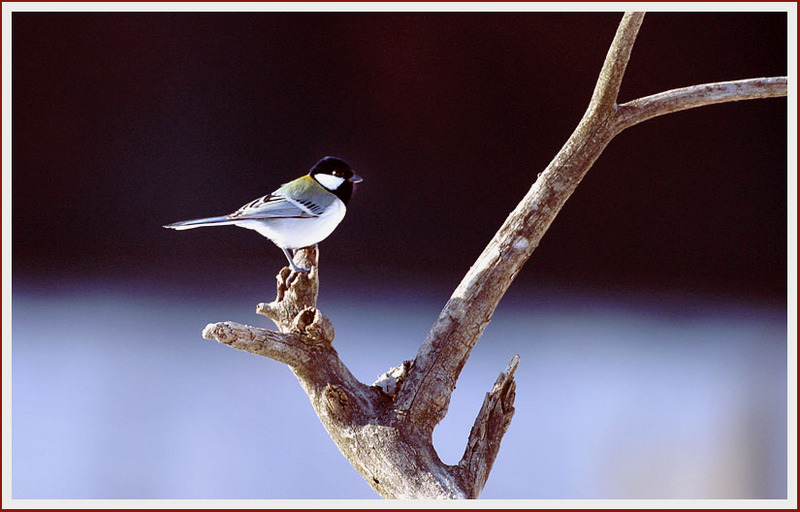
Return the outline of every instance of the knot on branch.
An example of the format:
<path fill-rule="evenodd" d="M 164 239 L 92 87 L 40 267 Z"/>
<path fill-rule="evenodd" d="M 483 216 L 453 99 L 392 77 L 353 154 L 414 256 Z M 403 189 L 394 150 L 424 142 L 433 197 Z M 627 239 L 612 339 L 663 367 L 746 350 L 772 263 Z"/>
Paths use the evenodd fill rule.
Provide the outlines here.
<path fill-rule="evenodd" d="M 413 366 L 411 361 L 404 361 L 402 364 L 391 368 L 388 372 L 379 375 L 373 386 L 377 388 L 386 395 L 393 399 L 395 398 L 400 389 L 409 369 Z"/>
<path fill-rule="evenodd" d="M 298 273 L 293 271 L 288 267 L 283 267 L 276 277 L 277 283 L 276 298 L 272 302 L 258 304 L 256 312 L 272 319 L 281 332 L 291 332 L 295 318 L 305 309 L 316 305 L 318 294 L 318 269 L 317 262 L 318 252 L 316 246 L 297 250 L 295 256 L 295 261 L 298 266 L 309 268 L 308 272 Z"/>
<path fill-rule="evenodd" d="M 335 334 L 333 324 L 315 307 L 307 307 L 295 316 L 292 322 L 291 328 L 291 332 L 301 335 L 303 340 L 306 344 L 317 345 L 331 345 Z"/>
<path fill-rule="evenodd" d="M 351 411 L 350 402 L 346 393 L 341 387 L 330 383 L 325 386 L 323 393 L 324 403 L 329 414 L 335 419 L 339 421 L 345 421 L 349 418 Z"/>

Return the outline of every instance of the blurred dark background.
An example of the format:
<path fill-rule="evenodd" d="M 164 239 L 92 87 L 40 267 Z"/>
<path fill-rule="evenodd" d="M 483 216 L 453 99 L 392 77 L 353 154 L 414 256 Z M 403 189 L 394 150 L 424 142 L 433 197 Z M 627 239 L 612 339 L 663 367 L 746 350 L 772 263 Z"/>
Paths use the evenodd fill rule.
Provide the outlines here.
<path fill-rule="evenodd" d="M 319 157 L 331 154 L 347 159 L 365 178 L 343 224 L 322 247 L 323 262 L 356 270 L 411 274 L 421 279 L 444 277 L 452 284 L 463 274 L 517 202 L 569 136 L 582 115 L 620 17 L 620 13 L 14 13 L 13 18 L 13 279 L 39 275 L 160 276 L 190 280 L 266 262 L 270 268 L 283 264 L 281 252 L 252 232 L 230 228 L 177 233 L 160 228 L 166 222 L 227 213 L 305 172 Z M 774 99 L 706 107 L 659 118 L 628 130 L 613 141 L 563 210 L 524 271 L 521 278 L 606 287 L 658 287 L 783 299 L 786 292 L 786 100 Z M 620 94 L 621 101 L 696 83 L 787 74 L 787 19 L 785 13 L 652 13 L 646 17 Z"/>
<path fill-rule="evenodd" d="M 13 498 L 376 498 L 326 435 L 290 371 L 280 364 L 204 340 L 199 335 L 207 322 L 229 320 L 269 326 L 254 304 L 273 298 L 275 273 L 286 263 L 281 251 L 252 231 L 229 227 L 177 232 L 160 227 L 168 222 L 227 213 L 302 174 L 324 154 L 345 158 L 364 176 L 342 225 L 321 246 L 321 308 L 336 326 L 335 348 L 356 377 L 367 383 L 415 353 L 449 294 L 506 217 L 567 139 L 583 114 L 622 13 L 274 13 L 16 12 L 11 15 L 12 103 Z M 611 143 L 565 206 L 502 302 L 462 373 L 447 416 L 434 432 L 436 450 L 446 463 L 457 463 L 484 395 L 513 354 L 520 354 L 515 417 L 481 497 L 497 499 L 632 498 L 787 498 L 787 481 L 787 388 L 787 311 L 787 100 L 769 99 L 706 107 L 669 115 L 631 128 Z M 621 102 L 691 84 L 787 74 L 787 13 L 648 13 L 623 82 Z"/>

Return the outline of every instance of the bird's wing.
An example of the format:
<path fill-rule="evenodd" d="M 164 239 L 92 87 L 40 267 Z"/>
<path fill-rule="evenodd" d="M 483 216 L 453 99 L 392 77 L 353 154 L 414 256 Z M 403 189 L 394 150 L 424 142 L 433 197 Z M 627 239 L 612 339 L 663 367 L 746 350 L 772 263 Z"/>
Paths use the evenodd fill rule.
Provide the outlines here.
<path fill-rule="evenodd" d="M 324 211 L 323 207 L 310 201 L 292 199 L 277 191 L 257 199 L 243 206 L 233 213 L 227 216 L 230 220 L 253 220 L 273 218 L 302 218 L 317 217 Z"/>

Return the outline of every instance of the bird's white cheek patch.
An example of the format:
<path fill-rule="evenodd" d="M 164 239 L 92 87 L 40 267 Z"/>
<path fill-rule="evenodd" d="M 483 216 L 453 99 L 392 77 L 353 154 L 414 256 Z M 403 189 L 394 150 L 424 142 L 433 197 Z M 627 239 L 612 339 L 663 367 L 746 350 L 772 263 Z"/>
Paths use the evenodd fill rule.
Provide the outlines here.
<path fill-rule="evenodd" d="M 327 174 L 316 174 L 314 177 L 321 185 L 327 189 L 332 191 L 337 189 L 345 180 L 344 178 L 331 175 Z"/>

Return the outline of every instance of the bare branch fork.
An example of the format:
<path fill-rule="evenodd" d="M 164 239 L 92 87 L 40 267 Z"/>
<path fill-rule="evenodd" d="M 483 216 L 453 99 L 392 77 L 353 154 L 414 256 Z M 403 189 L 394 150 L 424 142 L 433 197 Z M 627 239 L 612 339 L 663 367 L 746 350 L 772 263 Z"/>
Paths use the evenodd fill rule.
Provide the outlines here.
<path fill-rule="evenodd" d="M 374 385 L 363 384 L 352 375 L 331 345 L 335 333 L 331 322 L 316 308 L 318 288 L 317 248 L 298 250 L 295 260 L 299 266 L 312 268 L 308 274 L 297 274 L 285 267 L 278 276 L 276 301 L 257 306 L 257 312 L 271 318 L 279 328 L 277 332 L 232 322 L 211 323 L 203 330 L 203 337 L 287 364 L 295 373 L 327 431 L 348 460 L 376 492 L 386 498 L 476 498 L 482 490 L 514 413 L 515 382 L 513 377 L 520 358 L 515 355 L 486 396 L 468 438 L 463 458 L 455 465 L 443 464 L 432 445 L 432 430 L 444 418 L 460 372 L 506 290 L 540 242 L 556 215 L 609 142 L 622 130 L 649 119 L 680 110 L 729 101 L 787 96 L 787 77 L 760 78 L 699 85 L 659 93 L 618 105 L 618 92 L 644 13 L 625 13 L 607 55 L 588 108 L 575 131 L 508 217 L 453 293 L 412 362 L 407 361 L 383 374 Z"/>

